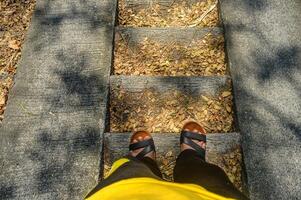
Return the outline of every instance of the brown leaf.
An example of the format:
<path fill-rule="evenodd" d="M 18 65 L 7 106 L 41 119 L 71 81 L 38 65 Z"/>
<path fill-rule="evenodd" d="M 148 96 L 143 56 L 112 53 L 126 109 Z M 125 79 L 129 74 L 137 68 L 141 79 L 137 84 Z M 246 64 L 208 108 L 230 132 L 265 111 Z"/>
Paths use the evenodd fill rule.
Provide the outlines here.
<path fill-rule="evenodd" d="M 226 105 L 226 108 L 227 112 L 231 113 L 232 112 L 232 108 L 228 105 Z"/>
<path fill-rule="evenodd" d="M 8 44 L 9 48 L 16 50 L 20 49 L 21 45 L 19 41 L 15 40 L 10 40 Z"/>
<path fill-rule="evenodd" d="M 231 92 L 229 91 L 225 91 L 222 93 L 222 97 L 226 97 L 231 95 Z"/>
<path fill-rule="evenodd" d="M 4 104 L 5 106 L 6 100 L 6 99 L 5 95 L 0 95 L 0 106 L 1 108 Z"/>

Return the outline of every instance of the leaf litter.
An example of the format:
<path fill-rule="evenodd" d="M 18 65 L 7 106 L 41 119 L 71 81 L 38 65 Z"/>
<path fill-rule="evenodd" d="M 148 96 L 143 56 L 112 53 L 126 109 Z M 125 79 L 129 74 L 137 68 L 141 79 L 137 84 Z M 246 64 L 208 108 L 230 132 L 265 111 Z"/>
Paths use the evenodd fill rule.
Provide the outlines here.
<path fill-rule="evenodd" d="M 117 34 L 114 55 L 114 73 L 117 75 L 153 75 L 176 76 L 201 76 L 224 75 L 227 73 L 227 66 L 225 61 L 224 40 L 223 36 L 221 35 L 214 36 L 213 34 L 209 33 L 202 38 L 197 40 L 192 40 L 189 44 L 185 44 L 177 42 L 167 43 L 162 43 L 146 38 L 141 42 L 134 45 L 136 46 L 131 45 L 121 36 Z"/>
<path fill-rule="evenodd" d="M 112 89 L 110 100 L 110 132 L 130 132 L 144 129 L 153 132 L 164 132 L 179 133 L 182 127 L 187 120 L 194 120 L 199 122 L 204 126 L 208 133 L 225 133 L 233 131 L 233 114 L 232 95 L 229 95 L 223 98 L 222 93 L 217 97 L 201 95 L 195 96 L 188 95 L 176 90 L 167 92 L 163 94 L 158 91 L 150 89 L 146 89 L 139 93 L 131 93 L 120 88 L 118 89 Z"/>
<path fill-rule="evenodd" d="M 219 18 L 216 0 L 204 0 L 189 4 L 187 1 L 172 1 L 169 5 L 165 5 L 158 3 L 153 3 L 149 5 L 131 5 L 125 0 L 119 0 L 118 9 L 118 21 L 120 26 L 143 27 L 176 27 L 180 26 L 189 27 L 215 27 L 219 25 Z"/>

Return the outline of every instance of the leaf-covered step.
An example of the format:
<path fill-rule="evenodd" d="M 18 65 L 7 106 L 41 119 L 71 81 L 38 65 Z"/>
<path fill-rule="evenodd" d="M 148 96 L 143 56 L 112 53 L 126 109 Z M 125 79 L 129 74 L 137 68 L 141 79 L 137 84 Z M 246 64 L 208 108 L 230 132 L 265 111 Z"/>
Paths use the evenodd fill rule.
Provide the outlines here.
<path fill-rule="evenodd" d="M 221 28 L 216 28 L 143 28 L 128 28 L 116 27 L 113 73 L 117 75 L 153 75 L 176 76 L 200 76 L 223 75 L 227 74 L 227 66 L 225 61 L 224 40 Z"/>
<path fill-rule="evenodd" d="M 232 98 L 230 86 L 230 81 L 228 77 L 164 77 L 120 76 L 112 76 L 110 80 L 110 132 L 122 132 L 133 131 L 139 129 L 146 129 L 152 132 L 178 132 L 183 125 L 188 120 L 195 120 L 201 123 L 208 132 L 230 132 L 235 130 L 233 120 Z"/>
<path fill-rule="evenodd" d="M 182 27 L 191 26 L 206 27 L 219 26 L 218 1 L 214 0 L 201 0 L 203 1 L 195 0 L 185 1 L 181 0 L 119 0 L 118 9 L 118 24 L 123 26 L 150 27 Z"/>

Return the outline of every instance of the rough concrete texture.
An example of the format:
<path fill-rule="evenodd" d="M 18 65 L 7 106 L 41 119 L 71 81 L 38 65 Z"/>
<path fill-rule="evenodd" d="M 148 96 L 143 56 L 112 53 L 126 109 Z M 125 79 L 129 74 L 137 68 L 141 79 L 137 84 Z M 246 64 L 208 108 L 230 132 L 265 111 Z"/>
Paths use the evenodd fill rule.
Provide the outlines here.
<path fill-rule="evenodd" d="M 184 45 L 190 44 L 192 40 L 199 40 L 205 36 L 209 33 L 213 35 L 213 36 L 217 36 L 223 33 L 223 29 L 219 27 L 205 28 L 183 28 L 173 27 L 161 28 L 151 27 L 153 28 L 145 27 L 116 27 L 116 34 L 121 34 L 123 38 L 127 41 L 129 45 L 133 46 L 133 47 L 137 45 L 137 43 L 143 42 L 146 37 L 151 40 L 162 43 L 168 44 L 174 42 L 181 44 L 186 44 Z"/>
<path fill-rule="evenodd" d="M 124 90 L 128 92 L 136 93 L 138 92 L 142 92 L 146 89 L 150 89 L 164 93 L 169 92 L 175 90 L 185 93 L 190 96 L 195 96 L 203 94 L 208 95 L 213 95 L 213 96 L 217 95 L 222 91 L 230 87 L 230 83 L 231 79 L 227 76 L 203 77 L 178 77 L 156 76 L 130 76 L 116 75 L 110 77 L 110 89 L 122 88 Z"/>
<path fill-rule="evenodd" d="M 11 91 L 5 116 L 0 132 L 1 143 L 0 148 L 0 199 L 81 199 L 96 183 L 100 174 L 101 143 L 104 126 L 103 122 L 107 97 L 108 80 L 111 63 L 114 19 L 116 2 L 111 0 L 89 0 L 85 1 L 67 0 L 38 0 L 32 23 L 25 44 L 21 60 L 18 66 L 17 76 L 14 87 Z"/>
<path fill-rule="evenodd" d="M 301 124 L 301 7 L 301 0 L 288 0 L 284 1 L 274 0 L 221 0 L 221 6 L 222 16 L 225 27 L 228 54 L 233 81 L 235 98 L 240 131 L 243 137 L 243 148 L 247 172 L 250 195 L 252 199 L 301 199 Z"/>

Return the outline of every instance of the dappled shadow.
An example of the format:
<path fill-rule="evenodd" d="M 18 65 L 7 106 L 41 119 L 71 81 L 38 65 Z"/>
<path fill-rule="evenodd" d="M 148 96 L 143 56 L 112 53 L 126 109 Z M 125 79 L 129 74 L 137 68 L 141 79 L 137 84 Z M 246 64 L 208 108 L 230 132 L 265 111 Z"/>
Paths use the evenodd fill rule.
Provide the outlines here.
<path fill-rule="evenodd" d="M 12 148 L 12 158 L 16 155 L 23 158 L 14 162 L 10 167 L 4 171 L 9 178 L 18 175 L 11 184 L 1 184 L 1 198 L 14 198 L 16 192 L 21 196 L 23 192 L 17 192 L 21 187 L 32 190 L 23 191 L 29 198 L 35 195 L 48 195 L 53 199 L 68 198 L 72 197 L 77 198 L 95 179 L 95 165 L 97 165 L 101 142 L 101 133 L 104 129 L 103 124 L 99 124 L 99 118 L 104 118 L 101 104 L 106 105 L 106 93 L 107 81 L 104 77 L 109 74 L 106 68 L 101 74 L 97 67 L 101 64 L 90 59 L 91 52 L 77 49 L 78 45 L 69 45 L 61 48 L 48 56 L 56 62 L 41 67 L 45 71 L 56 78 L 50 81 L 53 86 L 54 93 L 43 100 L 42 106 L 51 105 L 48 111 L 43 110 L 34 120 L 24 117 L 29 128 L 19 127 L 12 130 L 19 132 L 18 137 L 20 144 L 16 143 L 14 137 L 11 144 L 7 144 L 7 148 Z M 245 63 L 236 62 L 231 71 L 233 75 L 235 92 L 237 97 L 242 133 L 246 131 L 252 131 L 256 129 L 245 129 L 251 123 L 257 125 L 256 130 L 260 127 L 269 127 L 269 115 L 281 122 L 280 126 L 284 127 L 291 131 L 281 133 L 283 138 L 270 136 L 267 131 L 257 139 L 255 134 L 244 134 L 245 144 L 247 148 L 254 142 L 268 148 L 268 144 L 276 142 L 279 146 L 286 145 L 286 138 L 294 139 L 294 137 L 300 138 L 300 123 L 296 120 L 296 116 L 277 106 L 274 102 L 274 98 L 280 98 L 280 95 L 272 96 L 276 93 L 265 94 L 272 90 L 269 86 L 276 83 L 279 78 L 289 84 L 284 87 L 295 88 L 290 93 L 299 95 L 298 87 L 300 81 L 293 76 L 292 71 L 297 70 L 298 55 L 300 51 L 297 46 L 278 46 L 265 37 L 263 33 L 242 23 L 237 25 L 233 24 L 227 24 L 226 29 L 243 34 L 253 35 L 259 44 L 258 49 L 268 48 L 268 53 L 260 53 L 254 49 L 247 54 L 255 64 L 256 68 L 250 67 Z M 71 12 L 65 12 L 55 15 L 45 15 L 45 12 L 51 11 L 51 3 L 56 1 L 47 0 L 43 9 L 38 10 L 36 17 L 40 19 L 36 27 L 41 26 L 31 35 L 31 40 L 38 39 L 45 36 L 49 38 L 35 44 L 33 54 L 58 42 L 61 35 L 58 27 L 67 21 L 85 18 L 89 21 L 88 26 L 92 31 L 97 33 L 97 28 L 103 26 L 108 23 L 106 16 L 101 14 L 93 15 L 93 4 L 91 10 L 82 12 L 76 5 L 72 5 Z M 266 4 L 258 1 L 246 1 L 248 6 L 255 10 L 265 9 Z M 25 171 L 9 171 L 20 164 L 24 165 Z M 236 41 L 228 40 L 228 49 L 232 48 Z M 269 114 L 263 116 L 257 113 L 259 109 Z M 110 40 L 112 35 L 106 33 L 105 39 Z M 246 67 L 246 71 L 239 71 L 238 67 Z M 254 82 L 244 82 L 250 78 L 255 78 Z M 183 83 L 179 83 L 177 88 L 182 88 Z M 110 51 L 106 55 L 109 60 Z M 16 148 L 23 145 L 22 150 Z M 269 173 L 269 169 L 261 173 Z M 272 194 L 273 190 L 265 192 Z M 262 89 L 263 93 L 257 93 Z M 35 126 L 29 127 L 35 122 Z M 86 4 L 85 0 L 80 3 Z M 27 66 L 33 68 L 38 66 Z M 21 120 L 14 118 L 10 120 Z M 261 105 L 256 107 L 256 103 Z M 46 78 L 44 82 L 48 83 Z"/>
<path fill-rule="evenodd" d="M 301 106 L 301 84 L 300 61 L 301 51 L 299 31 L 295 28 L 299 14 L 293 13 L 298 11 L 297 7 L 292 6 L 293 2 L 284 5 L 273 2 L 244 0 L 239 3 L 232 1 L 223 1 L 222 6 L 226 36 L 228 53 L 230 60 L 234 91 L 240 130 L 243 136 L 243 147 L 247 160 L 250 185 L 252 197 L 260 199 L 287 197 L 291 199 L 297 198 L 293 182 L 294 176 L 300 172 L 295 168 L 299 162 L 296 156 L 300 152 L 301 130 L 300 112 Z M 282 13 L 287 13 L 284 19 Z M 291 158 L 286 157 L 286 154 L 291 155 Z M 270 182 L 276 183 L 271 187 Z"/>
<path fill-rule="evenodd" d="M 244 2 L 248 9 L 249 10 L 252 12 L 256 11 L 257 12 L 264 11 L 266 9 L 267 5 L 268 5 L 266 0 L 252 0 L 250 1 L 244 1 Z"/>
<path fill-rule="evenodd" d="M 78 193 L 80 191 L 74 191 L 74 187 L 78 189 L 77 183 L 83 176 L 90 177 L 88 169 L 75 167 L 80 164 L 79 160 L 82 160 L 87 155 L 95 153 L 95 149 L 99 149 L 99 143 L 100 137 L 98 128 L 87 128 L 82 128 L 78 131 L 79 135 L 77 137 L 70 139 L 68 135 L 72 134 L 67 129 L 59 130 L 61 131 L 58 137 L 54 137 L 50 132 L 41 132 L 38 136 L 35 147 L 25 152 L 29 159 L 36 163 L 40 168 L 34 176 L 37 181 L 37 193 L 41 194 L 49 192 L 57 192 L 59 198 L 59 194 L 68 194 L 69 197 L 74 196 L 74 192 Z M 70 182 L 71 178 L 75 183 Z M 79 188 L 78 190 L 83 190 Z"/>
<path fill-rule="evenodd" d="M 246 140 L 245 143 L 246 145 L 248 142 L 265 141 L 265 143 L 261 143 L 261 145 L 279 145 L 286 146 L 287 141 L 290 139 L 294 140 L 294 137 L 301 141 L 301 125 L 297 118 L 294 118 L 290 113 L 286 113 L 281 110 L 282 104 L 278 107 L 262 96 L 254 94 L 251 90 L 246 90 L 246 89 L 238 91 L 239 98 L 243 98 L 248 101 L 245 103 L 239 103 L 239 114 L 241 127 L 249 126 L 251 120 L 251 124 L 252 128 L 247 131 L 243 128 L 241 132 L 246 134 L 244 136 Z M 277 127 L 282 127 L 281 129 L 287 132 L 280 132 L 279 136 L 277 132 L 271 133 L 272 130 L 276 131 L 275 127 L 271 127 L 273 123 L 277 123 Z M 259 128 L 264 128 L 263 132 L 266 134 L 258 135 L 252 135 L 251 132 L 257 133 Z M 254 111 L 261 108 L 262 112 Z M 247 120 L 249 124 L 245 124 Z M 238 98 L 237 101 L 241 101 Z M 266 112 L 268 114 L 262 114 Z M 240 80 L 240 82 L 244 80 Z M 249 102 L 249 104 L 246 103 Z"/>
<path fill-rule="evenodd" d="M 41 49 L 53 44 L 60 38 L 62 34 L 66 34 L 66 31 L 72 33 L 78 29 L 79 25 L 86 28 L 86 31 L 95 32 L 100 28 L 112 25 L 112 17 L 111 13 L 114 8 L 112 4 L 106 2 L 86 1 L 76 1 L 67 3 L 56 1 L 50 0 L 46 0 L 41 3 L 37 5 L 34 15 L 35 20 L 34 23 L 34 28 L 29 36 L 31 40 L 41 40 L 41 38 L 45 38 L 47 42 L 38 43 L 39 41 L 35 42 L 34 51 L 39 52 Z M 68 24 L 68 26 L 72 26 L 73 28 L 67 30 L 61 29 L 63 24 Z M 67 40 L 63 42 L 67 42 Z"/>
<path fill-rule="evenodd" d="M 2 181 L 1 179 L 0 186 L 0 199 L 4 200 L 5 199 L 11 199 L 15 197 L 15 194 L 14 194 L 16 191 L 15 192 L 16 188 L 14 185 L 9 185 L 6 183 L 2 182 Z"/>
<path fill-rule="evenodd" d="M 281 111 L 280 112 L 281 105 L 277 108 L 271 101 L 276 101 L 276 99 L 265 99 L 271 97 L 267 96 L 256 95 L 256 91 L 252 91 L 249 87 L 252 85 L 241 85 L 244 81 L 248 82 L 250 77 L 255 77 L 251 84 L 261 85 L 259 92 L 263 90 L 265 86 L 270 87 L 271 83 L 278 84 L 277 81 L 287 83 L 286 87 L 290 89 L 289 93 L 295 94 L 294 99 L 297 95 L 301 98 L 300 92 L 301 88 L 301 81 L 298 77 L 298 70 L 300 70 L 299 63 L 298 65 L 301 50 L 299 46 L 295 45 L 289 46 L 278 46 L 263 34 L 263 30 L 251 28 L 246 25 L 240 24 L 225 24 L 226 31 L 237 34 L 241 34 L 250 35 L 253 40 L 252 42 L 256 44 L 256 49 L 245 54 L 252 60 L 252 63 L 240 63 L 240 67 L 245 66 L 244 71 L 248 70 L 248 78 L 244 80 L 246 74 L 242 74 L 236 69 L 238 66 L 231 65 L 231 72 L 234 76 L 234 82 L 238 84 L 234 86 L 237 92 L 242 93 L 239 95 L 245 97 L 253 102 L 260 104 L 266 105 L 266 108 L 276 117 L 283 120 L 283 127 L 294 127 L 292 133 L 296 134 L 300 137 L 300 132 L 298 133 L 294 130 L 300 130 L 301 126 L 300 125 L 292 125 L 292 121 L 291 117 Z M 227 37 L 227 49 L 230 49 L 237 45 L 232 37 Z M 235 60 L 238 57 L 234 56 Z M 272 89 L 277 90 L 277 87 Z M 249 109 L 253 111 L 253 108 Z"/>
<path fill-rule="evenodd" d="M 283 47 L 276 50 L 276 52 L 270 56 L 264 56 L 259 52 L 257 51 L 253 53 L 252 57 L 254 57 L 259 67 L 260 65 L 261 67 L 259 71 L 258 72 L 258 76 L 259 80 L 262 84 L 263 82 L 268 80 L 280 75 L 285 77 L 286 79 L 290 80 L 294 79 L 294 71 L 298 69 L 298 63 L 297 65 L 298 55 L 300 55 L 300 50 L 297 46 L 293 46 L 291 47 L 286 47 L 288 48 Z M 296 84 L 296 86 L 301 86 L 298 84 Z"/>
<path fill-rule="evenodd" d="M 107 96 L 108 78 L 110 70 L 111 58 L 110 46 L 112 42 L 112 11 L 114 4 L 110 1 L 75 1 L 68 3 L 61 1 L 46 0 L 38 2 L 27 41 L 21 69 L 17 78 L 21 84 L 16 84 L 13 90 L 17 91 L 10 100 L 10 107 L 19 112 L 5 118 L 3 126 L 5 140 L 1 146 L 1 150 L 5 157 L 4 165 L 1 169 L 1 183 L 0 198 L 18 198 L 31 199 L 35 198 L 56 199 L 82 199 L 83 195 L 91 189 L 101 174 L 101 162 L 102 134 L 104 130 L 104 125 Z M 19 94 L 26 103 L 26 110 L 34 114 L 28 115 L 21 110 L 12 107 L 18 107 L 16 98 Z M 18 92 L 19 89 L 26 90 L 26 94 Z"/>
<path fill-rule="evenodd" d="M 87 52 L 75 53 L 72 47 L 65 51 L 61 50 L 55 55 L 56 59 L 60 65 L 60 67 L 54 69 L 54 74 L 59 77 L 59 78 L 62 83 L 61 88 L 62 90 L 60 95 L 55 95 L 50 99 L 52 106 L 50 110 L 55 112 L 59 109 L 80 109 L 78 108 L 85 109 L 88 107 L 93 108 L 97 108 L 101 106 L 100 101 L 105 101 L 104 96 L 107 85 L 105 77 L 109 70 L 103 69 L 98 69 L 92 68 L 92 60 L 91 55 Z"/>
<path fill-rule="evenodd" d="M 89 25 L 91 29 L 95 29 L 100 27 L 99 26 L 105 25 L 105 23 L 111 23 L 111 21 L 108 21 L 108 17 L 104 17 L 104 13 L 99 12 L 99 11 L 96 4 L 88 4 L 88 1 L 80 1 L 80 3 L 76 2 L 70 2 L 68 5 L 68 12 L 63 12 L 67 10 L 64 9 L 62 13 L 57 13 L 61 9 L 60 5 L 56 2 L 50 0 L 46 0 L 43 6 L 43 8 L 38 7 L 36 8 L 34 15 L 40 19 L 39 21 L 40 25 L 44 25 L 53 26 L 59 25 L 65 20 L 69 20 L 84 19 Z M 51 4 L 58 4 L 58 6 L 54 6 Z M 52 14 L 55 13 L 55 15 Z"/>

